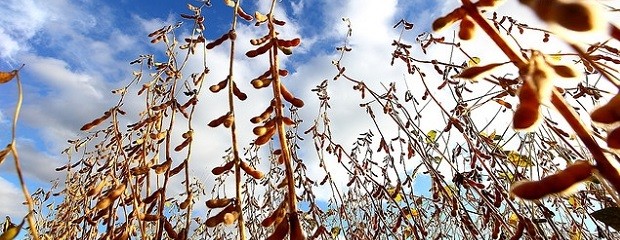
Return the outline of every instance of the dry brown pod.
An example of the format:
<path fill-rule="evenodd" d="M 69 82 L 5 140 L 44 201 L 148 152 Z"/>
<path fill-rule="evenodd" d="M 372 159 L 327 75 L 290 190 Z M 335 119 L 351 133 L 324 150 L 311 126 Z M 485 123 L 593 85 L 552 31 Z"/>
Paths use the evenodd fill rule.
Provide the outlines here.
<path fill-rule="evenodd" d="M 301 42 L 301 39 L 299 38 L 293 38 L 295 39 L 287 40 L 277 39 L 277 43 L 279 47 L 285 47 L 287 48 L 294 47 L 298 46 Z"/>
<path fill-rule="evenodd" d="M 243 93 L 237 86 L 237 84 L 233 82 L 233 93 L 236 97 L 242 101 L 246 100 L 247 98 L 247 94 Z"/>
<path fill-rule="evenodd" d="M 588 161 L 579 160 L 568 166 L 563 170 L 543 178 L 537 181 L 522 181 L 514 183 L 511 187 L 510 193 L 522 199 L 531 200 L 539 199 L 551 194 L 556 194 L 570 191 L 572 187 L 590 177 L 595 168 Z"/>
<path fill-rule="evenodd" d="M 240 160 L 240 167 L 249 175 L 256 179 L 262 179 L 264 176 L 264 174 L 260 171 L 251 166 L 246 162 L 242 160 Z"/>
<path fill-rule="evenodd" d="M 457 8 L 450 13 L 443 17 L 441 17 L 437 19 L 432 23 L 432 27 L 433 31 L 438 31 L 457 21 L 465 16 L 465 11 L 461 8 Z"/>
<path fill-rule="evenodd" d="M 151 110 L 156 111 L 164 110 L 165 109 L 171 105 L 174 101 L 172 100 L 168 100 L 170 101 L 167 101 L 159 105 L 158 105 L 151 107 Z"/>
<path fill-rule="evenodd" d="M 304 106 L 305 105 L 303 101 L 304 100 L 302 100 L 298 98 L 295 98 L 290 101 L 289 102 L 294 106 L 298 108 L 300 108 Z"/>
<path fill-rule="evenodd" d="M 256 124 L 257 123 L 267 120 L 271 115 L 273 111 L 274 110 L 273 105 L 271 105 L 268 107 L 258 116 L 251 118 L 251 122 Z"/>
<path fill-rule="evenodd" d="M 109 197 L 105 196 L 107 197 L 100 198 L 95 207 L 96 209 L 101 210 L 108 208 L 113 202 L 114 200 Z"/>
<path fill-rule="evenodd" d="M 164 229 L 168 235 L 171 239 L 177 239 L 178 235 L 174 228 L 168 219 L 164 218 Z"/>
<path fill-rule="evenodd" d="M 125 190 L 126 188 L 126 184 L 122 183 L 119 183 L 115 188 L 108 193 L 107 197 L 108 197 L 114 200 L 118 198 Z"/>
<path fill-rule="evenodd" d="M 96 185 L 89 189 L 88 193 L 87 191 L 87 196 L 94 196 L 100 193 L 103 188 L 107 185 L 107 181 L 106 180 L 102 180 Z"/>
<path fill-rule="evenodd" d="M 159 140 L 164 139 L 162 138 L 166 137 L 166 133 L 165 131 L 163 132 L 153 133 L 149 134 L 149 137 L 153 140 L 157 140 L 155 141 Z"/>
<path fill-rule="evenodd" d="M 288 220 L 284 220 L 277 224 L 275 231 L 265 240 L 281 240 L 285 238 L 289 231 L 289 222 Z"/>
<path fill-rule="evenodd" d="M 473 38 L 475 31 L 475 25 L 473 21 L 467 17 L 464 17 L 461 21 L 460 23 L 458 35 L 461 39 L 465 40 L 469 40 Z"/>
<path fill-rule="evenodd" d="M 272 47 L 274 42 L 272 38 L 271 40 L 268 41 L 263 45 L 253 50 L 246 52 L 246 56 L 252 58 L 257 56 L 263 54 Z"/>
<path fill-rule="evenodd" d="M 227 113 L 215 119 L 208 123 L 208 126 L 212 127 L 216 127 L 222 124 L 228 117 L 229 113 Z"/>
<path fill-rule="evenodd" d="M 150 222 L 156 221 L 159 220 L 160 216 L 155 214 L 147 214 L 139 213 L 138 216 L 139 219 L 143 221 Z"/>
<path fill-rule="evenodd" d="M 192 200 L 192 194 L 190 191 L 186 199 L 179 205 L 180 209 L 184 209 L 188 208 L 188 207 L 190 204 Z"/>
<path fill-rule="evenodd" d="M 172 163 L 172 160 L 168 159 L 167 160 L 160 164 L 152 166 L 151 168 L 154 169 L 155 173 L 157 174 L 161 174 L 167 171 L 170 167 Z"/>
<path fill-rule="evenodd" d="M 229 79 L 227 78 L 221 81 L 217 84 L 210 86 L 209 90 L 213 92 L 214 93 L 216 93 L 220 91 L 226 87 L 228 83 Z"/>
<path fill-rule="evenodd" d="M 224 215 L 233 211 L 235 211 L 236 207 L 235 206 L 231 204 L 222 210 L 222 211 L 215 215 L 207 219 L 205 223 L 207 227 L 214 227 L 223 222 L 224 220 Z"/>
<path fill-rule="evenodd" d="M 225 41 L 228 40 L 230 36 L 229 33 L 226 33 L 221 36 L 221 37 L 217 39 L 212 42 L 208 43 L 206 46 L 207 49 L 211 49 L 221 44 Z"/>
<path fill-rule="evenodd" d="M 304 106 L 304 102 L 300 99 L 295 97 L 294 96 L 283 84 L 280 84 L 280 88 L 281 92 L 283 98 L 294 106 L 298 108 L 300 108 Z"/>
<path fill-rule="evenodd" d="M 185 161 L 181 163 L 176 167 L 171 170 L 170 169 L 169 176 L 173 176 L 177 174 L 182 170 L 183 170 L 186 164 L 186 161 Z"/>
<path fill-rule="evenodd" d="M 224 120 L 223 124 L 226 128 L 230 128 L 234 122 L 234 115 L 232 114 L 227 114 L 227 116 Z"/>
<path fill-rule="evenodd" d="M 276 25 L 282 26 L 285 25 L 286 22 L 284 21 L 273 18 L 272 17 L 272 22 Z"/>
<path fill-rule="evenodd" d="M 150 168 L 147 166 L 140 166 L 138 167 L 134 167 L 130 169 L 131 174 L 134 176 L 138 176 L 143 175 L 149 172 Z"/>
<path fill-rule="evenodd" d="M 238 16 L 242 18 L 247 21 L 252 21 L 253 19 L 253 17 L 245 12 L 239 5 L 237 8 L 237 12 Z"/>
<path fill-rule="evenodd" d="M 550 65 L 556 74 L 561 77 L 568 78 L 574 78 L 578 76 L 577 72 L 572 68 L 568 66 L 564 65 Z"/>
<path fill-rule="evenodd" d="M 285 124 L 290 126 L 291 125 L 295 125 L 296 123 L 291 119 L 287 117 L 282 117 L 282 122 Z"/>
<path fill-rule="evenodd" d="M 584 2 L 569 2 L 555 1 L 555 4 L 553 4 L 553 11 L 550 13 L 546 13 L 552 15 L 551 17 L 552 21 L 565 28 L 574 31 L 581 32 L 585 32 L 593 30 L 597 27 L 598 22 L 598 18 L 597 14 L 593 10 L 593 8 Z"/>
<path fill-rule="evenodd" d="M 216 199 L 211 199 L 206 201 L 206 206 L 210 208 L 220 208 L 228 206 L 229 204 L 233 202 L 231 198 L 220 198 Z"/>
<path fill-rule="evenodd" d="M 266 133 L 260 136 L 256 139 L 254 143 L 257 145 L 263 145 L 267 143 L 272 139 L 270 138 L 274 135 L 275 131 L 275 128 L 270 128 Z"/>
<path fill-rule="evenodd" d="M 230 161 L 228 162 L 222 166 L 216 167 L 212 169 L 212 173 L 215 175 L 219 175 L 225 172 L 226 171 L 231 170 L 234 165 L 234 161 Z"/>
<path fill-rule="evenodd" d="M 616 149 L 620 149 L 620 127 L 618 127 L 609 132 L 606 139 L 607 145 L 609 148 Z"/>
<path fill-rule="evenodd" d="M 254 88 L 258 89 L 262 88 L 267 87 L 271 84 L 272 80 L 272 78 L 258 78 L 260 79 L 255 79 L 250 82 Z"/>
<path fill-rule="evenodd" d="M 516 130 L 529 131 L 536 127 L 540 122 L 542 118 L 540 116 L 540 103 L 539 94 L 536 90 L 532 83 L 525 81 L 519 90 L 518 96 L 520 102 L 517 108 L 513 117 L 513 126 Z"/>
<path fill-rule="evenodd" d="M 260 38 L 255 39 L 251 39 L 250 42 L 251 44 L 256 46 L 262 44 L 266 42 L 266 41 L 271 39 L 271 34 L 268 34 Z M 257 11 L 256 13 L 258 13 Z"/>
<path fill-rule="evenodd" d="M 261 224 L 264 227 L 268 227 L 272 225 L 276 224 L 282 221 L 282 220 L 286 215 L 286 204 L 283 202 L 273 213 L 262 221 Z"/>
<path fill-rule="evenodd" d="M 620 121 L 620 94 L 616 94 L 609 102 L 594 110 L 590 115 L 592 121 L 599 123 L 607 124 L 611 124 Z"/>
<path fill-rule="evenodd" d="M 86 131 L 87 131 L 95 127 L 100 124 L 112 115 L 110 111 L 106 111 L 103 116 L 99 117 L 100 118 L 95 119 L 81 127 L 81 129 L 79 130 Z"/>
<path fill-rule="evenodd" d="M 535 127 L 541 121 L 540 112 L 540 107 L 536 106 L 526 105 L 519 105 L 516 110 L 513 116 L 513 127 L 517 130 L 529 131 Z"/>
<path fill-rule="evenodd" d="M 456 78 L 461 78 L 475 80 L 489 71 L 499 66 L 503 65 L 503 63 L 492 63 L 494 64 L 490 64 L 482 66 L 475 66 L 469 67 L 460 72 L 458 75 L 454 76 Z"/>
<path fill-rule="evenodd" d="M 262 126 L 258 126 L 253 128 L 253 133 L 258 136 L 263 135 L 269 130 L 266 127 Z"/>
<path fill-rule="evenodd" d="M 299 221 L 298 213 L 291 213 L 289 214 L 290 234 L 290 239 L 303 240 L 307 239 L 306 238 L 303 232 L 303 231 L 300 220 Z"/>
<path fill-rule="evenodd" d="M 234 223 L 238 218 L 239 216 L 239 212 L 235 210 L 229 213 L 224 214 L 224 221 L 223 221 L 225 225 L 230 225 Z"/>
<path fill-rule="evenodd" d="M 288 90 L 284 84 L 280 84 L 280 91 L 282 96 L 285 100 L 290 102 L 291 100 L 295 98 L 293 94 Z"/>
<path fill-rule="evenodd" d="M 158 199 L 160 195 L 161 189 L 159 189 L 151 194 L 151 195 L 147 197 L 142 200 L 143 203 L 148 204 L 152 203 L 154 200 Z"/>

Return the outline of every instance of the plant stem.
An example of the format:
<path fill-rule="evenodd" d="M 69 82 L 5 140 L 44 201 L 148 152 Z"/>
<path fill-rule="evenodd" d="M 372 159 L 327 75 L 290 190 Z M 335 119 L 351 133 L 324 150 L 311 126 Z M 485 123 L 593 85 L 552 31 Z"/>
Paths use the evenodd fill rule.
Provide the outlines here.
<path fill-rule="evenodd" d="M 287 182 L 288 194 L 287 198 L 288 202 L 289 213 L 297 213 L 297 198 L 295 192 L 295 179 L 293 175 L 292 163 L 290 150 L 288 147 L 288 141 L 286 137 L 286 131 L 282 120 L 283 118 L 283 105 L 281 91 L 281 84 L 279 72 L 278 48 L 276 42 L 271 50 L 271 68 L 273 80 L 273 92 L 275 101 L 275 105 L 274 107 L 276 115 L 275 114 L 276 128 L 282 153 L 283 163 L 285 167 L 285 178 Z M 276 0 L 272 0 L 271 9 L 269 15 L 269 24 L 273 26 L 273 14 L 276 2 Z M 277 35 L 274 27 L 270 27 L 270 34 L 272 39 L 276 39 Z"/>
<path fill-rule="evenodd" d="M 231 37 L 228 80 L 228 97 L 230 114 L 233 114 L 233 120 L 231 126 L 231 134 L 232 148 L 235 165 L 235 178 L 236 200 L 236 207 L 239 214 L 237 222 L 239 235 L 239 240 L 246 240 L 245 231 L 245 225 L 242 208 L 242 198 L 241 165 L 237 143 L 236 122 L 234 115 L 235 110 L 234 105 L 234 95 L 233 91 L 234 87 L 234 77 L 233 68 L 234 64 L 235 42 L 235 38 Z M 240 4 L 240 0 L 236 0 L 233 12 L 233 21 L 230 34 L 236 34 L 235 31 L 237 23 L 237 12 Z"/>
<path fill-rule="evenodd" d="M 29 225 L 29 229 L 33 239 L 38 240 L 39 238 L 37 230 L 37 226 L 34 219 L 32 215 L 34 212 L 34 204 L 25 182 L 21 168 L 18 153 L 16 146 L 16 128 L 19 115 L 23 101 L 23 91 L 19 75 L 19 71 L 15 70 L 17 86 L 18 88 L 18 99 L 14 113 L 12 127 L 12 140 L 10 145 L 11 153 L 12 153 L 16 170 L 20 183 L 29 211 L 26 217 Z"/>

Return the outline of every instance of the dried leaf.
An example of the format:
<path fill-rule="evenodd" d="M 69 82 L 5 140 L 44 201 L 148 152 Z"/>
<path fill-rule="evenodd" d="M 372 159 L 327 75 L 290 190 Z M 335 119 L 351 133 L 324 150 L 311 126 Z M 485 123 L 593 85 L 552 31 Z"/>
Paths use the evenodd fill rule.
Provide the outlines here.
<path fill-rule="evenodd" d="M 12 145 L 8 144 L 10 145 L 7 145 L 4 149 L 0 151 L 0 164 L 2 164 L 2 162 L 3 162 L 10 151 L 10 146 Z"/>
<path fill-rule="evenodd" d="M 460 78 L 469 79 L 473 80 L 478 79 L 486 73 L 496 67 L 503 65 L 505 63 L 492 63 L 494 64 L 490 64 L 482 66 L 475 66 L 469 67 L 462 71 L 462 72 L 455 76 L 455 78 Z M 468 60 L 471 61 L 473 60 Z M 468 65 L 470 64 L 469 62 Z"/>
<path fill-rule="evenodd" d="M 235 2 L 232 0 L 224 0 L 224 2 L 227 6 L 231 7 L 235 7 Z"/>
<path fill-rule="evenodd" d="M 533 166 L 534 163 L 533 162 L 529 156 L 522 155 L 515 151 L 510 151 L 507 155 L 507 160 L 519 167 L 528 167 Z"/>
<path fill-rule="evenodd" d="M 1 72 L 0 70 L 0 84 L 6 83 L 13 79 L 16 75 L 17 71 L 5 72 Z"/>
<path fill-rule="evenodd" d="M 1 234 L 0 235 L 0 240 L 10 240 L 15 239 L 18 235 L 25 221 L 23 219 L 22 221 L 19 225 L 15 225 L 9 222 L 8 226 L 10 226 Z"/>
<path fill-rule="evenodd" d="M 256 11 L 254 15 L 257 22 L 258 23 L 266 22 L 268 19 L 269 18 L 265 15 L 257 11 Z"/>
<path fill-rule="evenodd" d="M 331 234 L 332 238 L 336 239 L 340 233 L 341 231 L 340 227 L 333 227 L 330 232 L 331 232 Z"/>

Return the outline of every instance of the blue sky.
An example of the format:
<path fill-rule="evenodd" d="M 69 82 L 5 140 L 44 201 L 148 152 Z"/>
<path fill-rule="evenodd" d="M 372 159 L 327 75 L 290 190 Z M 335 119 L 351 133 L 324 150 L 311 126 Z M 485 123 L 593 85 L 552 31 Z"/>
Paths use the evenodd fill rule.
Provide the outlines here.
<path fill-rule="evenodd" d="M 7 71 L 25 64 L 21 74 L 25 89 L 25 99 L 19 124 L 18 145 L 31 192 L 40 186 L 47 187 L 50 180 L 64 176 L 53 169 L 67 162 L 65 157 L 59 153 L 67 146 L 66 140 L 84 136 L 78 129 L 118 101 L 109 91 L 122 86 L 131 80 L 134 67 L 128 64 L 140 54 L 162 54 L 160 46 L 150 44 L 147 34 L 161 27 L 181 21 L 179 13 L 188 13 L 185 3 L 200 4 L 194 0 L 180 1 L 175 0 L 137 1 L 49 0 L 44 3 L 34 0 L 5 0 L 0 2 L 0 70 Z M 282 61 L 292 74 L 287 80 L 293 91 L 308 103 L 300 112 L 307 121 L 300 129 L 305 130 L 317 113 L 316 97 L 310 90 L 324 79 L 331 79 L 337 72 L 330 62 L 338 57 L 335 48 L 343 43 L 347 28 L 340 18 L 347 17 L 352 21 L 353 33 L 350 42 L 354 50 L 343 61 L 349 72 L 365 80 L 370 86 L 380 89 L 382 83 L 402 82 L 406 71 L 402 65 L 389 66 L 392 40 L 398 38 L 399 30 L 391 27 L 402 18 L 415 23 L 415 29 L 404 36 L 406 42 L 414 43 L 415 35 L 428 30 L 433 19 L 453 9 L 460 1 L 388 0 L 358 1 L 354 0 L 332 1 L 328 0 L 282 0 L 277 14 L 288 22 L 284 34 L 291 37 L 302 37 L 302 44 L 292 57 Z M 353 143 L 358 134 L 371 126 L 363 110 L 357 107 L 363 101 L 351 90 L 351 84 L 343 81 L 330 82 L 334 90 L 331 115 L 333 126 L 339 126 L 335 131 L 336 140 L 345 143 Z M 23 216 L 26 210 L 21 203 L 22 196 L 16 183 L 13 164 L 6 160 L 0 167 L 0 215 Z M 224 105 L 206 110 L 196 119 L 204 124 L 198 129 L 211 149 L 201 149 L 198 156 L 221 156 L 228 141 L 227 132 L 205 128 L 206 122 L 223 111 Z M 231 10 L 220 0 L 213 0 L 213 7 L 206 10 L 206 36 L 210 40 L 218 37 L 229 29 Z M 16 97 L 14 84 L 0 85 L 0 144 L 8 143 L 11 117 Z M 472 49 L 485 47 L 480 56 L 483 62 L 505 61 L 495 48 L 487 48 L 488 39 L 481 37 L 463 45 Z M 242 59 L 237 62 L 240 81 L 247 80 L 245 88 L 250 89 L 248 82 L 254 74 L 265 71 L 254 60 Z M 209 62 L 214 69 L 211 83 L 223 79 L 225 75 L 217 68 L 229 60 L 224 47 L 210 53 Z M 512 1 L 498 10 L 525 17 L 532 26 L 539 24 L 527 10 Z M 218 163 L 194 161 L 195 175 L 208 181 L 207 171 Z M 260 31 L 244 22 L 237 31 L 242 40 L 259 36 Z M 247 12 L 267 9 L 269 1 L 244 1 L 242 5 Z M 241 107 L 241 119 L 249 119 L 257 107 Z M 300 152 L 312 168 L 313 146 Z M 430 51 L 423 59 L 445 58 L 445 51 Z M 325 175 L 321 170 L 310 170 L 309 174 L 318 178 Z M 430 121 L 424 127 L 431 129 L 442 123 L 433 123 L 433 117 L 429 116 Z M 240 56 L 250 48 L 249 43 L 241 43 Z M 266 98 L 266 93 L 251 92 L 249 97 Z M 549 52 L 560 52 L 563 45 L 550 47 Z M 344 173 L 335 180 L 345 183 L 349 180 Z M 217 102 L 218 96 L 207 94 L 207 101 Z M 456 56 L 454 62 L 460 63 L 466 60 L 464 56 Z M 251 138 L 249 133 L 241 143 L 245 147 Z M 188 28 L 182 28 L 179 35 L 188 35 Z M 540 42 L 540 38 L 532 37 L 529 43 Z M 240 127 L 250 133 L 251 125 Z M 449 29 L 443 33 L 451 36 Z M 508 120 L 497 124 L 507 124 Z"/>

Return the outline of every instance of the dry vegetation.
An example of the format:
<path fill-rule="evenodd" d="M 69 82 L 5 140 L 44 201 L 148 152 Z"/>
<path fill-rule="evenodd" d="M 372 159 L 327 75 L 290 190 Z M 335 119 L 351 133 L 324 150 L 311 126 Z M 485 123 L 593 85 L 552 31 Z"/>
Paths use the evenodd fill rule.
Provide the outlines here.
<path fill-rule="evenodd" d="M 402 30 L 393 42 L 392 65 L 409 74 L 406 84 L 390 83 L 376 90 L 347 70 L 343 58 L 354 49 L 347 42 L 354 30 L 346 17 L 342 23 L 349 26 L 342 45 L 335 49 L 342 54 L 332 62 L 338 73 L 332 80 L 325 80 L 312 89 L 320 103 L 316 119 L 300 119 L 297 111 L 305 102 L 293 94 L 283 81 L 289 72 L 280 65 L 282 59 L 294 53 L 303 40 L 279 38 L 288 28 L 272 11 L 279 1 L 272 1 L 271 12 L 246 14 L 240 1 L 227 0 L 232 16 L 230 29 L 213 42 L 206 39 L 204 10 L 211 4 L 188 5 L 188 12 L 179 16 L 193 28 L 191 36 L 180 40 L 176 34 L 180 25 L 164 26 L 149 35 L 153 43 L 165 46 L 165 60 L 146 53 L 131 63 L 138 69 L 132 82 L 112 92 L 119 96 L 118 103 L 82 127 L 85 137 L 69 141 L 68 164 L 55 170 L 66 172 L 66 181 L 54 190 L 38 190 L 31 196 L 20 176 L 30 212 L 18 226 L 6 224 L 0 239 L 12 239 L 21 226 L 28 227 L 30 239 L 335 239 L 470 239 L 612 239 L 620 237 L 617 224 L 620 176 L 614 167 L 619 159 L 614 149 L 620 148 L 620 98 L 611 87 L 618 86 L 619 50 L 611 45 L 620 39 L 620 30 L 594 13 L 589 5 L 580 2 L 520 0 L 556 31 L 571 31 L 587 34 L 594 31 L 608 31 L 610 38 L 587 46 L 568 42 L 574 51 L 558 54 L 522 45 L 520 39 L 527 33 L 540 34 L 542 43 L 561 36 L 550 30 L 529 27 L 518 19 L 479 9 L 497 4 L 495 0 L 462 1 L 462 6 L 433 22 L 433 31 L 458 23 L 458 40 L 425 32 L 412 41 L 404 40 L 414 25 L 403 19 L 393 27 Z M 350 105 L 364 108 L 373 125 L 359 131 L 359 136 L 351 149 L 344 149 L 349 143 L 336 142 L 330 119 L 331 107 L 330 82 L 347 81 L 360 101 Z M 195 124 L 229 130 L 230 143 L 218 167 L 209 170 L 217 177 L 215 182 L 204 182 L 191 175 L 190 161 L 203 161 L 191 150 L 196 148 L 194 130 Z M 506 56 L 508 61 L 481 65 L 475 51 L 464 49 L 459 42 L 470 39 L 475 33 L 488 35 Z M 240 79 L 235 76 L 235 45 L 239 41 L 249 41 L 256 48 L 244 54 L 253 61 L 267 61 L 269 67 L 253 79 Z M 246 104 L 246 91 L 269 91 L 271 98 L 251 119 L 238 119 L 237 108 Z M 227 77 L 221 81 L 210 76 L 209 51 L 227 46 L 231 49 Z M 227 94 L 227 110 L 208 122 L 196 121 L 195 110 L 215 104 L 204 100 L 212 94 Z M 253 39 L 237 39 L 236 28 L 241 21 L 256 25 L 264 34 Z M 253 124 L 254 141 L 248 146 L 239 146 L 238 124 Z M 128 95 L 139 95 L 146 107 L 139 112 L 124 112 L 124 103 Z M 203 55 L 203 70 L 187 72 L 190 55 Z M 14 141 L 0 152 L 0 160 L 11 154 L 19 167 Z M 18 78 L 18 70 L 0 74 L 0 84 Z M 553 79 L 576 78 L 571 87 L 556 87 Z M 324 170 L 324 178 L 313 179 L 306 173 L 310 167 Z M 313 145 L 315 155 L 300 157 L 300 147 Z M 450 52 L 440 59 L 428 59 L 426 51 Z M 424 122 L 430 119 L 443 125 L 437 129 L 427 129 Z M 335 182 L 333 174 L 348 174 L 348 183 Z M 428 189 L 413 189 L 417 181 L 427 181 Z M 463 64 L 452 62 L 458 54 L 470 60 Z M 205 203 L 209 210 L 206 215 L 194 210 Z M 312 123 L 308 129 L 298 129 L 301 120 Z M 494 122 L 499 119 L 512 119 L 512 126 Z M 317 201 L 318 194 L 329 197 L 329 202 Z M 234 185 L 234 193 L 226 192 L 226 185 Z M 606 11 L 618 11 L 597 3 Z M 50 205 L 51 199 L 62 199 Z M 19 105 L 14 118 L 16 124 Z"/>

